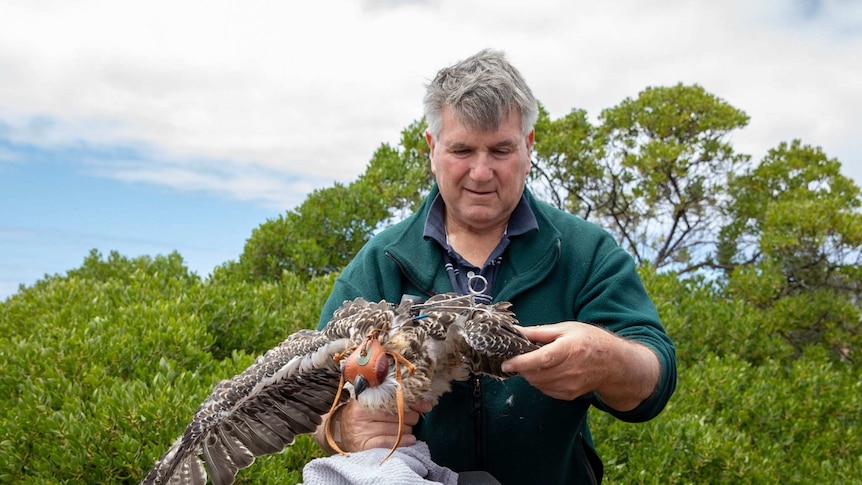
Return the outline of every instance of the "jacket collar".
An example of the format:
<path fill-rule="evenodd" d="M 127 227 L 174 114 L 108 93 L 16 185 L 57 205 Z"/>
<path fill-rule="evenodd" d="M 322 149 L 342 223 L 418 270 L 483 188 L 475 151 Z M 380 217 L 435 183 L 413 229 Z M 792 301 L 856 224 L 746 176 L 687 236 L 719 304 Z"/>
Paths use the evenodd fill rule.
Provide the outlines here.
<path fill-rule="evenodd" d="M 495 294 L 495 300 L 507 300 L 540 282 L 553 268 L 559 256 L 561 244 L 561 234 L 548 217 L 549 206 L 535 199 L 528 189 L 524 193 L 527 203 L 535 215 L 538 228 L 513 238 L 507 250 L 508 254 L 501 267 Z M 443 250 L 433 238 L 423 236 L 427 217 L 433 202 L 439 193 L 439 188 L 434 184 L 417 212 L 403 221 L 404 228 L 397 237 L 384 248 L 387 254 L 396 260 L 407 278 L 414 282 L 424 291 L 430 294 L 452 291 L 448 276 L 443 265 Z"/>

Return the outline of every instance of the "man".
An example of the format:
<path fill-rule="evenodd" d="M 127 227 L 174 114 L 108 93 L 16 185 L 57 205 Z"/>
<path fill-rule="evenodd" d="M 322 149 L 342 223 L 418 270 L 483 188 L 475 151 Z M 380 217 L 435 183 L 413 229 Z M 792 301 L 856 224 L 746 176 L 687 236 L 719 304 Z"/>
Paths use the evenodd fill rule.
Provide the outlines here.
<path fill-rule="evenodd" d="M 437 182 L 417 213 L 378 234 L 341 273 L 321 316 L 322 326 L 343 301 L 361 296 L 369 300 L 400 301 L 404 295 L 426 297 L 440 292 L 481 290 L 484 301 L 510 301 L 527 337 L 547 345 L 504 362 L 504 370 L 520 375 L 504 381 L 475 376 L 466 382 L 457 382 L 433 410 L 421 403 L 407 414 L 403 446 L 414 444 L 417 439 L 428 443 L 434 462 L 457 471 L 485 470 L 504 483 L 599 483 L 602 464 L 595 453 L 586 419 L 590 405 L 630 422 L 653 419 L 664 407 L 676 387 L 675 351 L 637 274 L 632 260 L 603 229 L 537 201 L 526 188 L 538 103 L 517 70 L 497 51 L 485 50 L 451 67 L 442 69 L 428 87 L 424 102 L 431 167 Z M 398 430 L 398 416 L 372 413 L 350 401 L 332 417 L 340 446 L 347 451 L 394 446 Z M 476 284 L 475 275 L 481 275 L 488 285 Z"/>

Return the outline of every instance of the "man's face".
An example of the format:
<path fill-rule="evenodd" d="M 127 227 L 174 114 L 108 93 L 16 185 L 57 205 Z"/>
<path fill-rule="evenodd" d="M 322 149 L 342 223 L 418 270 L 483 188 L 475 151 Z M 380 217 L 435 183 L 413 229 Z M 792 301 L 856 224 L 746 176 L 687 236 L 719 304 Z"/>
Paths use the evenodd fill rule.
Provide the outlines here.
<path fill-rule="evenodd" d="M 530 152 L 534 137 L 532 130 L 527 136 L 522 135 L 520 115 L 514 112 L 500 125 L 497 131 L 486 132 L 465 126 L 452 113 L 448 107 L 444 107 L 442 115 L 442 128 L 436 141 L 426 132 L 426 138 L 430 146 L 431 167 L 446 205 L 447 226 L 458 225 L 463 229 L 480 231 L 504 227 L 522 195 L 527 174 L 531 165 Z"/>

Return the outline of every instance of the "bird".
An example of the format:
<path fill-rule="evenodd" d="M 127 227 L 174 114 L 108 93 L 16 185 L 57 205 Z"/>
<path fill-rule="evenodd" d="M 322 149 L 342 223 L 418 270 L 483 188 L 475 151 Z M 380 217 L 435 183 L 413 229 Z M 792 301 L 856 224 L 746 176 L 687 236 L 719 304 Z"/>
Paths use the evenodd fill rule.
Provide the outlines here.
<path fill-rule="evenodd" d="M 256 359 L 252 365 L 233 378 L 219 382 L 199 407 L 183 433 L 157 461 L 141 483 L 147 485 L 171 484 L 184 485 L 205 485 L 208 478 L 216 485 L 232 484 L 239 470 L 251 466 L 256 457 L 283 452 L 299 435 L 314 432 L 322 421 L 322 416 L 352 399 L 368 409 L 396 413 L 403 425 L 405 408 L 422 399 L 435 405 L 439 398 L 451 389 L 451 380 L 466 380 L 471 374 L 484 374 L 503 379 L 513 376 L 502 371 L 501 363 L 508 358 L 537 349 L 540 345 L 526 338 L 517 328 L 518 321 L 508 301 L 491 304 L 476 303 L 474 295 L 436 294 L 422 303 L 409 298 L 396 305 L 385 301 L 371 302 L 361 298 L 345 301 L 321 330 L 302 329 L 288 336 L 285 340 Z M 332 432 L 326 427 L 325 436 L 333 450 L 344 454 L 332 438 Z M 393 453 L 402 438 L 400 434 L 385 460 Z"/>

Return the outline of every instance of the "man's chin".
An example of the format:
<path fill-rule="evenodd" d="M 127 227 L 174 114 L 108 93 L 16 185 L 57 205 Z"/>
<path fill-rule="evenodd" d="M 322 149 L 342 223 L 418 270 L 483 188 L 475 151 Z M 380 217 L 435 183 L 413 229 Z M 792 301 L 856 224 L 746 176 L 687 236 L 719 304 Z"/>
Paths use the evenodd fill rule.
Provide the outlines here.
<path fill-rule="evenodd" d="M 492 227 L 505 218 L 499 210 L 493 210 L 483 207 L 478 208 L 472 208 L 464 214 L 464 222 L 470 226 L 476 228 L 481 228 Z"/>

